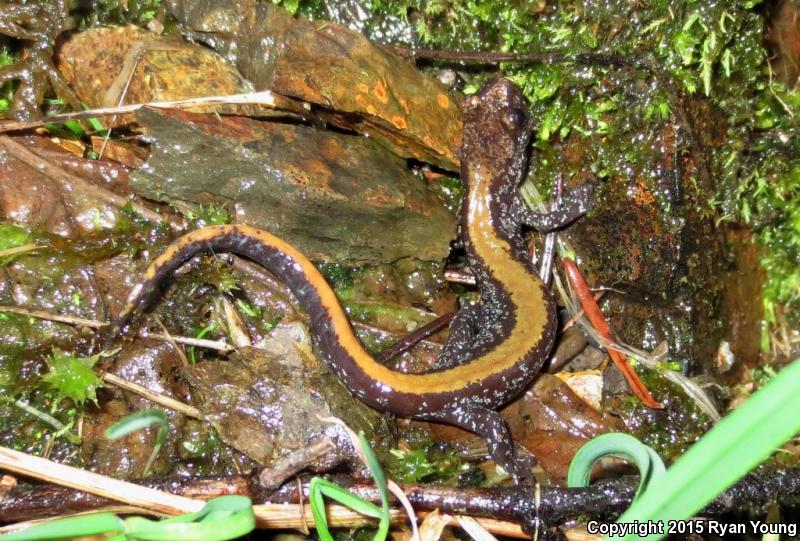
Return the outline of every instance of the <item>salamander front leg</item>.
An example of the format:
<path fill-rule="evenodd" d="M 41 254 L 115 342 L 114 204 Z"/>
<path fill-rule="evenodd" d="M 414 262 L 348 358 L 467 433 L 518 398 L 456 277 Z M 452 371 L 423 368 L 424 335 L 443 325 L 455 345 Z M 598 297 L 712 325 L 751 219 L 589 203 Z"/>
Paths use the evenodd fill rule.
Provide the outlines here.
<path fill-rule="evenodd" d="M 527 457 L 520 457 L 515 454 L 513 441 L 504 420 L 498 412 L 479 406 L 468 405 L 455 407 L 438 413 L 430 420 L 438 420 L 470 431 L 484 438 L 490 454 L 497 464 L 512 476 L 517 485 L 529 485 L 533 483 L 532 472 L 532 461 Z"/>
<path fill-rule="evenodd" d="M 595 202 L 593 195 L 595 186 L 591 184 L 584 184 L 567 195 L 562 202 L 561 208 L 555 211 L 543 214 L 530 210 L 521 199 L 517 198 L 512 211 L 518 223 L 545 233 L 565 227 L 582 216 L 592 208 Z"/>

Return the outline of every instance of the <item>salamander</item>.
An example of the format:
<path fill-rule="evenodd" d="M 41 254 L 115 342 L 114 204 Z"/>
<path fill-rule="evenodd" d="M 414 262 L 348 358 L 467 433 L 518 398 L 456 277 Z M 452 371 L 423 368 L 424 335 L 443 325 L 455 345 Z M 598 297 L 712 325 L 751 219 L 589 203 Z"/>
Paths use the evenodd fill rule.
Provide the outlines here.
<path fill-rule="evenodd" d="M 461 309 L 451 325 L 449 337 L 433 371 L 418 375 L 395 371 L 377 362 L 360 344 L 337 297 L 317 268 L 297 249 L 271 233 L 244 225 L 222 225 L 203 228 L 182 236 L 150 264 L 109 331 L 108 344 L 133 331 L 141 314 L 159 297 L 162 285 L 180 265 L 199 252 L 236 253 L 255 261 L 285 281 L 308 316 L 316 345 L 328 366 L 357 398 L 378 410 L 404 417 L 444 423 L 464 428 L 483 437 L 494 460 L 522 484 L 530 479 L 530 467 L 515 456 L 512 440 L 501 415 L 494 410 L 519 395 L 537 374 L 553 346 L 557 324 L 555 303 L 529 259 L 523 230 L 524 226 L 546 231 L 564 226 L 585 212 L 585 194 L 581 194 L 557 213 L 538 214 L 525 207 L 517 190 L 527 170 L 527 152 L 531 135 L 528 103 L 515 84 L 499 77 L 465 101 L 461 178 L 464 185 L 461 233 L 468 262 L 475 275 L 480 301 Z"/>

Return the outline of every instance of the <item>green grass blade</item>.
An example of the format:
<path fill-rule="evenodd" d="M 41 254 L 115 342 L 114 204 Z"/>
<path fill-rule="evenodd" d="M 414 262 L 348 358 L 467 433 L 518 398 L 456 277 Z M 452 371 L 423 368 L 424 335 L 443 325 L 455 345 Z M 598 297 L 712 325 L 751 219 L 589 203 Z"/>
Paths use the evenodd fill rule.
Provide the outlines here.
<path fill-rule="evenodd" d="M 138 411 L 124 418 L 106 429 L 104 433 L 105 437 L 112 440 L 118 439 L 136 431 L 140 430 L 152 425 L 158 426 L 155 443 L 142 472 L 143 477 L 149 475 L 151 468 L 168 436 L 168 420 L 166 415 L 162 410 L 155 408 L 147 408 Z"/>
<path fill-rule="evenodd" d="M 313 478 L 309 485 L 309 501 L 317 532 L 322 541 L 334 541 L 329 531 L 323 495 L 364 515 L 374 518 L 379 518 L 379 526 L 373 541 L 383 541 L 387 538 L 391 522 L 388 485 L 383 471 L 363 432 L 357 436 L 348 428 L 353 444 L 370 470 L 381 497 L 381 508 L 351 493 L 346 489 L 320 477 Z"/>
<path fill-rule="evenodd" d="M 0 536 L 3 541 L 43 541 L 97 535 L 109 532 L 124 532 L 123 520 L 111 513 L 98 513 L 96 514 L 66 518 L 32 526 L 23 530 L 13 532 Z"/>
<path fill-rule="evenodd" d="M 740 407 L 731 413 L 698 441 L 667 471 L 666 475 L 631 506 L 617 522 L 624 523 L 635 521 L 663 521 L 683 519 L 690 517 L 741 477 L 770 456 L 772 452 L 800 430 L 800 394 L 797 390 L 797 383 L 800 379 L 800 364 L 797 360 L 782 371 L 775 379 L 753 395 Z M 631 541 L 644 539 L 633 534 L 623 537 Z M 646 539 L 659 540 L 664 535 L 650 535 Z"/>
<path fill-rule="evenodd" d="M 381 513 L 379 527 L 373 541 L 384 541 L 387 537 L 389 532 L 391 521 L 388 484 L 384 473 L 363 432 L 359 432 L 358 437 L 362 451 L 381 497 Z"/>
<path fill-rule="evenodd" d="M 314 478 L 319 480 L 314 484 L 323 495 L 361 514 L 374 518 L 380 518 L 382 510 L 374 504 L 359 497 L 353 494 L 344 488 L 339 486 L 332 482 L 322 478 Z"/>
<path fill-rule="evenodd" d="M 322 541 L 333 541 L 333 538 L 329 531 L 323 495 L 321 488 L 327 481 L 319 477 L 313 477 L 309 485 L 309 502 L 314 520 L 316 532 Z"/>
<path fill-rule="evenodd" d="M 107 428 L 104 434 L 106 438 L 113 440 L 118 439 L 134 432 L 152 425 L 167 426 L 167 419 L 166 415 L 162 410 L 155 408 L 147 408 L 138 411 L 126 417 Z"/>
<path fill-rule="evenodd" d="M 593 439 L 580 448 L 571 462 L 567 478 L 568 487 L 584 487 L 589 485 L 593 466 L 600 459 L 607 456 L 614 456 L 626 459 L 636 465 L 640 473 L 640 482 L 636 494 L 637 498 L 654 482 L 661 478 L 665 472 L 664 463 L 655 451 L 632 436 L 622 433 L 607 433 Z"/>
<path fill-rule="evenodd" d="M 178 516 L 159 521 L 155 521 L 140 517 L 132 517 L 125 520 L 126 532 L 129 539 L 144 541 L 222 541 L 240 537 L 255 529 L 255 518 L 250 499 L 243 496 L 230 495 L 216 498 L 207 502 L 204 508 L 197 512 Z"/>
<path fill-rule="evenodd" d="M 0 536 L 3 541 L 42 541 L 99 535 L 106 533 L 121 533 L 123 539 L 146 541 L 223 541 L 244 536 L 255 528 L 255 517 L 250 499 L 243 496 L 232 495 L 219 497 L 209 501 L 200 511 L 158 521 L 140 517 L 130 517 L 124 520 L 111 513 L 104 513 L 61 519 L 28 528 L 24 530 Z"/>

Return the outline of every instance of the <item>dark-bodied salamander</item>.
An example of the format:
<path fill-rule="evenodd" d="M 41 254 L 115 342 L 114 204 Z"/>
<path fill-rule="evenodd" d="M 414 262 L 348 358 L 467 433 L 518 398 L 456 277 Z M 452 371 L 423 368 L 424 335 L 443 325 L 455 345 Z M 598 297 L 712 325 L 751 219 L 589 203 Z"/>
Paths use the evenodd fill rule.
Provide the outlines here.
<path fill-rule="evenodd" d="M 519 394 L 536 375 L 553 346 L 556 329 L 555 304 L 529 260 L 522 229 L 524 225 L 546 230 L 561 227 L 585 212 L 578 200 L 561 212 L 542 215 L 530 211 L 521 202 L 517 190 L 527 168 L 527 149 L 530 139 L 528 103 L 513 82 L 499 78 L 465 101 L 465 120 L 462 151 L 462 180 L 466 187 L 462 210 L 462 233 L 466 252 L 480 291 L 480 302 L 461 310 L 451 326 L 450 335 L 435 371 L 423 374 L 408 374 L 394 371 L 380 364 L 362 347 L 334 293 L 316 267 L 297 249 L 268 232 L 242 225 L 209 226 L 186 235 L 176 241 L 146 269 L 142 280 L 131 292 L 124 307 L 110 330 L 109 343 L 134 330 L 139 315 L 160 295 L 162 283 L 183 263 L 200 251 L 236 253 L 251 258 L 285 281 L 310 317 L 313 336 L 329 367 L 356 397 L 372 407 L 404 417 L 441 422 L 465 428 L 485 438 L 492 457 L 518 481 L 528 480 L 531 471 L 514 458 L 513 444 L 502 417 L 494 410 Z"/>

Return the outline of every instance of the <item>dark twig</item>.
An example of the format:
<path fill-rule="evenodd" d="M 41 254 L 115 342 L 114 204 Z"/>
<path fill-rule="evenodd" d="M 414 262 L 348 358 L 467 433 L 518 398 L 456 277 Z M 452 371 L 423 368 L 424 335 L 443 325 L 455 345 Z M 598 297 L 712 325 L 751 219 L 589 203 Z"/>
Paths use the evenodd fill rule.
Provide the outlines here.
<path fill-rule="evenodd" d="M 439 317 L 423 326 L 401 339 L 390 348 L 379 355 L 377 359 L 383 363 L 406 351 L 427 337 L 439 331 L 449 324 L 458 312 L 453 311 Z"/>
<path fill-rule="evenodd" d="M 563 53 L 559 52 L 537 53 L 512 53 L 460 51 L 432 49 L 418 49 L 401 46 L 388 46 L 387 48 L 400 56 L 417 60 L 428 60 L 450 62 L 460 62 L 472 64 L 488 64 L 492 65 L 504 62 L 537 63 L 559 63 L 570 62 L 584 64 L 615 65 L 622 65 L 637 66 L 645 62 L 642 58 L 633 56 L 629 57 L 603 53 Z"/>
<path fill-rule="evenodd" d="M 472 489 L 407 485 L 402 488 L 416 509 L 438 509 L 447 513 L 465 514 L 517 521 L 534 508 L 533 495 L 516 487 Z M 581 517 L 612 520 L 628 507 L 638 484 L 638 477 L 630 476 L 610 481 L 597 483 L 587 488 L 573 489 L 558 487 L 542 487 L 539 514 L 547 524 L 556 525 Z M 699 515 L 704 516 L 723 516 L 731 513 L 758 512 L 775 502 L 787 502 L 800 496 L 800 467 L 749 474 L 710 503 Z M 0 522 L 13 522 L 93 509 L 114 503 L 110 500 L 79 491 L 50 485 L 16 485 L 0 502 Z M 248 496 L 260 503 L 299 503 L 298 484 L 290 480 L 266 499 L 257 485 L 257 480 L 244 476 L 232 476 L 227 478 L 149 480 L 142 484 L 178 495 L 207 499 L 226 494 L 240 494 Z M 330 479 L 366 499 L 379 501 L 379 494 L 373 485 L 356 483 L 351 476 L 339 475 Z M 306 498 L 308 485 L 303 483 L 302 494 Z"/>

